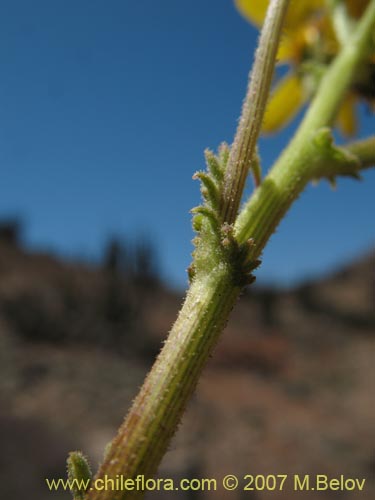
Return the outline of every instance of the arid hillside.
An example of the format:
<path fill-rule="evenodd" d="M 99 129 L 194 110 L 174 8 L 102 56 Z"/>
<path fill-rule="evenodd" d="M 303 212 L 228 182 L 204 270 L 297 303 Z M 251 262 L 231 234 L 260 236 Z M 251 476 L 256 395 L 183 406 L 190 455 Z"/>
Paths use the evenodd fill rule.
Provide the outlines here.
<path fill-rule="evenodd" d="M 242 297 L 212 358 L 159 472 L 160 477 L 185 478 L 217 478 L 218 491 L 200 492 L 149 493 L 148 498 L 263 499 L 320 498 L 371 499 L 375 497 L 375 428 L 375 373 L 374 258 L 369 255 L 323 278 L 306 283 L 293 290 L 278 290 L 256 286 Z M 69 492 L 49 492 L 44 479 L 64 477 L 67 452 L 82 448 L 96 469 L 106 444 L 113 436 L 175 317 L 183 297 L 166 288 L 145 265 L 132 272 L 118 265 L 116 248 L 112 247 L 102 267 L 62 261 L 52 256 L 28 252 L 10 241 L 0 243 L 0 440 L 2 444 L 0 475 L 0 497 L 15 500 L 27 496 L 28 500 L 69 499 Z M 281 491 L 226 491 L 218 484 L 226 474 L 235 474 L 241 479 L 247 474 L 326 474 L 332 477 L 344 476 L 367 479 L 363 492 L 293 492 L 288 485 Z"/>

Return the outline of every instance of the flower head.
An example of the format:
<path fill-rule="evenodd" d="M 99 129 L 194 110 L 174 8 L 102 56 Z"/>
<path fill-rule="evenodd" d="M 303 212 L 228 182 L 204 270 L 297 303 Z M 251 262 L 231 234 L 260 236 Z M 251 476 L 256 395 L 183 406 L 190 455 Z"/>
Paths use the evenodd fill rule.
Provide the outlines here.
<path fill-rule="evenodd" d="M 285 22 L 285 32 L 279 48 L 278 57 L 279 63 L 286 64 L 290 67 L 289 72 L 277 82 L 270 96 L 263 126 L 263 133 L 274 132 L 290 122 L 306 102 L 314 95 L 321 77 L 324 73 L 326 65 L 330 63 L 337 53 L 340 47 L 339 38 L 336 34 L 332 17 L 333 13 L 327 6 L 327 2 L 323 0 L 291 0 Z M 355 133 L 357 127 L 356 120 L 356 103 L 363 98 L 373 105 L 375 101 L 374 83 L 375 75 L 375 50 L 356 77 L 348 91 L 337 114 L 336 123 L 344 135 L 351 135 Z M 269 0 L 235 0 L 235 4 L 244 17 L 257 26 L 262 24 L 268 6 Z M 353 23 L 362 15 L 370 0 L 341 0 L 346 10 L 345 15 L 348 20 Z"/>

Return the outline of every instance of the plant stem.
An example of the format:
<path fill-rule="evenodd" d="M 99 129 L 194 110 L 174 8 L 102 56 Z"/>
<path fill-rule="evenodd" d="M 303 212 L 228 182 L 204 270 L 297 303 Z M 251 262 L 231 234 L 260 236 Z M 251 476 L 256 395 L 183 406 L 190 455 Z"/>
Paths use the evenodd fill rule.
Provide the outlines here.
<path fill-rule="evenodd" d="M 332 17 L 333 25 L 337 37 L 341 45 L 345 45 L 355 24 L 354 20 L 350 18 L 347 8 L 346 4 L 341 0 L 329 0 L 328 3 L 332 13 Z"/>
<path fill-rule="evenodd" d="M 134 403 L 130 412 L 112 444 L 106 459 L 99 472 L 98 477 L 115 477 L 120 474 L 127 478 L 133 478 L 140 474 L 150 477 L 154 474 L 174 432 L 187 402 L 195 388 L 203 367 L 227 321 L 230 312 L 241 289 L 233 286 L 227 269 L 217 270 L 203 280 L 194 281 L 187 296 L 178 318 L 163 348 Z M 138 491 L 129 492 L 99 491 L 92 490 L 87 497 L 91 500 L 115 500 L 142 497 L 142 492 Z"/>
<path fill-rule="evenodd" d="M 361 169 L 364 169 L 372 167 L 375 165 L 375 136 L 371 136 L 371 137 L 358 141 L 352 143 L 345 146 L 345 150 L 357 157 L 361 165 Z"/>
<path fill-rule="evenodd" d="M 231 267 L 220 263 L 205 275 L 200 273 L 199 278 L 194 280 L 182 308 L 162 351 L 156 361 L 117 436 L 113 442 L 97 477 L 102 479 L 106 477 L 114 478 L 119 474 L 132 479 L 140 474 L 151 476 L 155 471 L 177 427 L 186 404 L 195 388 L 202 370 L 226 322 L 230 312 L 240 292 L 240 288 L 234 281 Z M 239 216 L 235 225 L 236 234 L 240 243 L 251 237 L 255 239 L 254 256 L 259 255 L 280 220 L 311 178 L 322 175 L 322 164 L 328 160 L 321 157 L 317 136 L 319 129 L 330 124 L 334 118 L 338 106 L 352 78 L 357 65 L 365 55 L 367 44 L 375 22 L 375 0 L 372 0 L 353 36 L 329 69 L 313 102 L 298 132 L 273 169 L 254 194 Z M 87 495 L 88 500 L 121 500 L 138 498 L 144 495 L 139 491 L 100 491 L 93 489 Z M 353 154 L 364 149 L 357 145 L 351 149 Z M 236 213 L 233 204 L 228 213 Z M 336 173 L 340 173 L 338 165 Z"/>
<path fill-rule="evenodd" d="M 375 0 L 372 0 L 349 41 L 342 49 L 323 78 L 317 93 L 308 110 L 296 134 L 288 146 L 262 183 L 247 203 L 237 218 L 235 226 L 236 235 L 240 243 L 250 238 L 254 238 L 255 244 L 252 255 L 255 259 L 260 255 L 266 243 L 293 202 L 299 195 L 310 180 L 322 176 L 321 167 L 322 163 L 316 138 L 320 129 L 329 125 L 333 122 L 338 108 L 358 66 L 367 55 L 369 42 L 375 23 Z M 341 173 L 339 164 L 338 171 L 333 170 L 328 173 L 332 176 Z"/>
<path fill-rule="evenodd" d="M 224 184 L 223 201 L 221 209 L 221 220 L 229 224 L 233 223 L 237 215 L 245 183 L 252 160 L 256 151 L 256 147 L 262 123 L 267 100 L 272 80 L 276 56 L 283 24 L 289 0 L 271 0 L 263 27 L 259 44 L 252 70 L 248 88 L 235 138 L 231 149 L 225 176 Z"/>

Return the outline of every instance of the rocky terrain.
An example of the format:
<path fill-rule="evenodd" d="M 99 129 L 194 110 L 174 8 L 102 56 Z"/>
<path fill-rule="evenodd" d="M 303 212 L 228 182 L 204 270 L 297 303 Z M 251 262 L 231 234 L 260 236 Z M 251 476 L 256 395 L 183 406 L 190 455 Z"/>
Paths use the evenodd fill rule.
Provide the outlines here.
<path fill-rule="evenodd" d="M 369 255 L 330 275 L 289 290 L 256 287 L 242 297 L 212 358 L 159 472 L 160 477 L 220 479 L 227 474 L 236 474 L 241 479 L 247 474 L 325 474 L 331 477 L 345 476 L 366 479 L 364 492 L 292 492 L 290 484 L 281 491 L 225 491 L 219 486 L 217 492 L 149 493 L 148 498 L 263 499 L 318 498 L 375 499 L 375 427 L 375 373 L 374 258 Z M 0 497 L 13 500 L 27 496 L 28 500 L 69 499 L 69 492 L 48 492 L 44 478 L 65 477 L 65 458 L 71 449 L 83 449 L 96 469 L 107 442 L 112 438 L 171 324 L 182 300 L 181 296 L 169 290 L 154 276 L 126 272 L 117 265 L 112 253 L 101 267 L 62 261 L 50 255 L 31 253 L 10 242 L 0 242 L 0 441 L 2 445 L 0 473 Z"/>

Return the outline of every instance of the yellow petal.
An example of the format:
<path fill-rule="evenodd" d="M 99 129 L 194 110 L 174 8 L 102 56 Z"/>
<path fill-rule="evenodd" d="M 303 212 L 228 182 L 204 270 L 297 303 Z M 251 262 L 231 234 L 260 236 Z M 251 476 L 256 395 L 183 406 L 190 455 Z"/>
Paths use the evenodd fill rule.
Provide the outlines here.
<path fill-rule="evenodd" d="M 280 44 L 277 57 L 279 62 L 284 62 L 289 61 L 299 62 L 305 46 L 310 43 L 311 33 L 317 36 L 317 28 L 312 22 L 306 22 L 310 16 L 317 13 L 323 5 L 324 0 L 292 0 L 285 20 L 284 31 Z M 252 23 L 260 27 L 264 20 L 269 2 L 269 0 L 235 0 L 235 4 L 244 17 Z"/>
<path fill-rule="evenodd" d="M 243 16 L 247 19 L 252 23 L 258 26 L 261 26 L 264 20 L 269 2 L 269 0 L 235 0 L 236 6 Z"/>
<path fill-rule="evenodd" d="M 276 131 L 287 124 L 294 118 L 305 101 L 306 97 L 301 80 L 295 73 L 290 73 L 280 81 L 276 86 L 270 97 L 266 110 L 265 117 L 262 127 L 262 132 L 269 133 Z"/>
<path fill-rule="evenodd" d="M 310 16 L 321 9 L 324 5 L 324 0 L 292 0 L 288 9 L 285 22 L 285 30 L 295 30 Z M 269 2 L 269 0 L 235 0 L 235 4 L 244 17 L 248 19 L 252 23 L 259 26 L 263 23 Z"/>
<path fill-rule="evenodd" d="M 348 94 L 342 104 L 339 110 L 336 121 L 338 127 L 343 134 L 344 135 L 349 137 L 354 135 L 356 133 L 357 129 L 356 111 L 355 109 L 356 97 L 352 94 Z"/>

